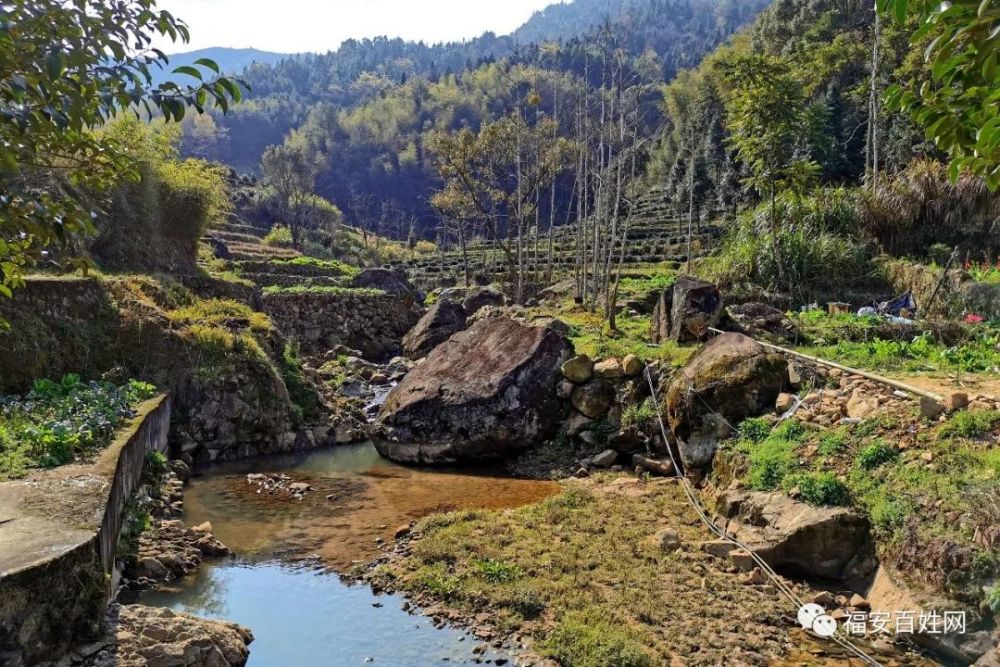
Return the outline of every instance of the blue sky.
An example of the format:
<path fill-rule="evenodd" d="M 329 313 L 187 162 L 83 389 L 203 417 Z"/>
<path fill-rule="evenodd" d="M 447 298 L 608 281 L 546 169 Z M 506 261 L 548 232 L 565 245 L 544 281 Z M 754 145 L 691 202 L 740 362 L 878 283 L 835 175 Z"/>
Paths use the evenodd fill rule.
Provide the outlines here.
<path fill-rule="evenodd" d="M 432 43 L 468 39 L 490 30 L 500 34 L 509 33 L 530 17 L 532 13 L 559 0 L 279 0 L 159 0 L 157 5 L 185 21 L 191 29 L 192 39 L 189 45 L 157 44 L 167 52 L 187 51 L 213 46 L 248 47 L 281 52 L 325 51 L 335 49 L 345 39 L 385 35 Z"/>

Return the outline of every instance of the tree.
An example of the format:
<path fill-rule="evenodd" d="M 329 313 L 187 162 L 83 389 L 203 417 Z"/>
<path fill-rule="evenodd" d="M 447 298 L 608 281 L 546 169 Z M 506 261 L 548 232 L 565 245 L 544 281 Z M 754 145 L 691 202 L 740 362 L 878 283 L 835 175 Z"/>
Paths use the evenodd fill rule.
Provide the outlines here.
<path fill-rule="evenodd" d="M 310 159 L 305 150 L 287 143 L 282 145 L 268 147 L 261 160 L 261 170 L 265 181 L 274 191 L 285 222 L 290 228 L 294 247 L 299 248 L 301 243 L 301 237 L 307 214 L 316 196 L 314 191 L 317 169 L 315 160 Z"/>
<path fill-rule="evenodd" d="M 167 12 L 155 10 L 155 0 L 120 0 L 112 3 L 95 0 L 9 0 L 0 9 L 0 191 L 0 294 L 9 297 L 22 282 L 25 270 L 53 246 L 70 247 L 76 237 L 92 232 L 97 211 L 86 194 L 105 190 L 124 179 L 138 179 L 138 167 L 129 154 L 109 135 L 92 131 L 122 112 L 161 114 L 168 121 L 181 121 L 189 105 L 203 113 L 210 103 L 226 111 L 231 103 L 243 97 L 236 81 L 221 77 L 204 81 L 205 72 L 218 74 L 220 68 L 208 58 L 173 70 L 198 82 L 187 87 L 170 82 L 153 87 L 152 70 L 168 66 L 168 57 L 150 45 L 155 34 L 186 42 L 189 36 L 186 26 Z"/>
<path fill-rule="evenodd" d="M 1000 4 L 990 0 L 954 0 L 939 3 L 926 0 L 877 0 L 877 10 L 903 24 L 915 18 L 918 24 L 910 42 L 917 45 L 930 41 L 923 54 L 931 69 L 931 82 L 914 82 L 890 87 L 886 94 L 889 104 L 910 112 L 912 118 L 925 129 L 926 136 L 952 157 L 949 175 L 954 183 L 962 171 L 984 177 L 991 191 L 1000 189 L 1000 55 Z"/>
<path fill-rule="evenodd" d="M 552 120 L 543 118 L 532 126 L 517 112 L 483 127 L 478 134 L 467 128 L 455 133 L 438 133 L 432 137 L 430 145 L 445 185 L 432 198 L 433 207 L 454 223 L 482 221 L 486 229 L 499 245 L 510 268 L 519 303 L 523 294 L 525 273 L 523 239 L 532 220 L 537 202 L 536 193 L 546 189 L 564 168 L 570 153 L 570 144 L 553 131 Z"/>
<path fill-rule="evenodd" d="M 790 73 L 788 65 L 780 59 L 767 56 L 744 56 L 727 66 L 726 77 L 732 89 L 726 103 L 726 122 L 730 135 L 729 140 L 739 159 L 748 165 L 752 174 L 748 181 L 762 197 L 767 196 L 770 201 L 769 227 L 781 288 L 786 287 L 784 265 L 778 240 L 778 224 L 775 205 L 777 189 L 784 187 L 799 189 L 817 176 L 819 167 L 805 154 L 815 115 L 807 104 L 801 84 Z"/>

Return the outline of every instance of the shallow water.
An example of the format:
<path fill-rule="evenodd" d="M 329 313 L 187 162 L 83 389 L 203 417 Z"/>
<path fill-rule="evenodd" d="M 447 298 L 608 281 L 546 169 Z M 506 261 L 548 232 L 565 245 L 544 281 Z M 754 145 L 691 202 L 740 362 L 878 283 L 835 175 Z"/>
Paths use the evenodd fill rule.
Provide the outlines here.
<path fill-rule="evenodd" d="M 503 509 L 536 502 L 559 491 L 559 485 L 553 482 L 505 478 L 497 469 L 460 469 L 452 470 L 405 468 L 381 458 L 370 443 L 315 451 L 309 453 L 253 460 L 210 468 L 192 479 L 185 492 L 185 521 L 191 526 L 209 520 L 217 537 L 236 553 L 251 557 L 314 558 L 344 572 L 353 562 L 369 560 L 379 554 L 377 538 L 391 543 L 396 528 L 434 512 L 464 509 Z M 281 472 L 314 487 L 301 501 L 278 495 L 259 494 L 245 481 L 247 472 Z"/>
<path fill-rule="evenodd" d="M 434 470 L 405 468 L 382 459 L 370 443 L 228 464 L 203 470 L 191 480 L 185 492 L 185 519 L 189 526 L 210 520 L 215 535 L 239 556 L 234 559 L 210 559 L 174 589 L 140 594 L 138 601 L 203 616 L 232 620 L 251 628 L 255 636 L 249 666 L 333 667 L 370 664 L 397 667 L 489 663 L 511 657 L 491 651 L 477 656 L 472 650 L 481 644 L 460 629 L 434 628 L 429 618 L 402 611 L 403 598 L 391 595 L 375 596 L 367 585 L 347 585 L 331 570 L 345 571 L 351 564 L 378 556 L 378 539 L 391 543 L 395 528 L 436 511 L 466 509 L 502 509 L 535 502 L 559 491 L 555 482 L 510 479 L 491 469 Z M 280 472 L 314 487 L 302 500 L 258 493 L 246 480 L 247 472 Z M 315 559 L 326 565 L 322 568 L 305 566 Z"/>
<path fill-rule="evenodd" d="M 473 664 L 476 658 L 494 660 L 502 655 L 493 650 L 478 657 L 472 653 L 477 641 L 456 628 L 433 628 L 430 619 L 403 611 L 400 596 L 375 596 L 367 586 L 347 586 L 334 574 L 275 562 L 247 564 L 227 560 L 202 567 L 197 574 L 183 581 L 179 590 L 143 594 L 140 598 L 143 603 L 207 617 L 232 620 L 251 628 L 255 636 L 250 653 L 249 667 L 333 667 L 363 665 L 398 667 Z"/>

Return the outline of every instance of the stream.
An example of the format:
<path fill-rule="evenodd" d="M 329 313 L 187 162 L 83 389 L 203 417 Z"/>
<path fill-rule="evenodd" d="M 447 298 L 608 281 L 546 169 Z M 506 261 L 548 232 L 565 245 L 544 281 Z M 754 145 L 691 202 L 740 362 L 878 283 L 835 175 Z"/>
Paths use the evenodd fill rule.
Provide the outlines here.
<path fill-rule="evenodd" d="M 191 480 L 185 492 L 185 521 L 192 526 L 210 520 L 215 534 L 239 557 L 206 561 L 196 573 L 182 580 L 174 588 L 139 594 L 138 601 L 211 618 L 228 619 L 250 627 L 254 634 L 249 666 L 295 665 L 299 667 L 380 664 L 392 667 L 483 663 L 502 664 L 513 656 L 490 649 L 478 655 L 473 649 L 483 646 L 460 628 L 434 628 L 431 619 L 405 611 L 400 595 L 375 595 L 368 586 L 347 584 L 336 574 L 378 556 L 380 541 L 391 543 L 396 528 L 434 512 L 464 509 L 501 509 L 536 502 L 560 490 L 555 482 L 511 479 L 494 469 L 427 470 L 402 467 L 381 458 L 370 443 L 207 467 Z M 287 473 L 296 482 L 308 482 L 313 490 L 301 499 L 256 492 L 245 476 L 251 472 Z"/>

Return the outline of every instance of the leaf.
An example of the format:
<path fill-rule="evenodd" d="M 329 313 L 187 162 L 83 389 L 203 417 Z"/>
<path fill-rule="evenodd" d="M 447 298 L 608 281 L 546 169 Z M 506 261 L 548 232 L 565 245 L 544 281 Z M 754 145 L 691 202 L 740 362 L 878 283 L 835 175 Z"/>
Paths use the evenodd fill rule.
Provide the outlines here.
<path fill-rule="evenodd" d="M 906 17 L 908 10 L 908 0 L 894 0 L 893 8 L 896 20 L 900 23 L 905 23 Z"/>
<path fill-rule="evenodd" d="M 200 58 L 193 63 L 211 70 L 217 74 L 221 74 L 221 70 L 217 63 L 213 60 L 208 58 Z"/>
<path fill-rule="evenodd" d="M 195 78 L 199 80 L 199 81 L 203 80 L 202 74 L 199 70 L 195 68 L 190 66 L 185 65 L 175 68 L 173 71 L 174 74 L 184 74 Z"/>

